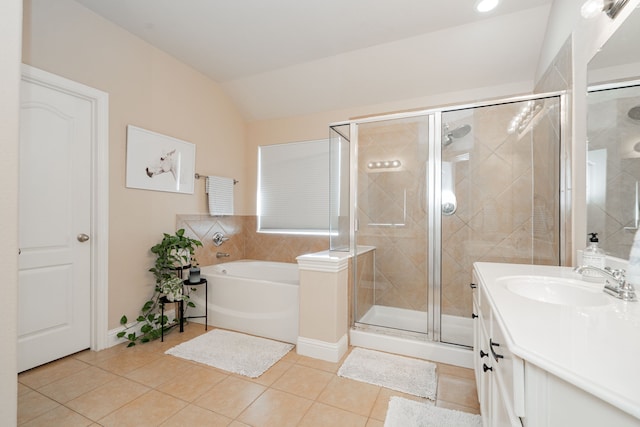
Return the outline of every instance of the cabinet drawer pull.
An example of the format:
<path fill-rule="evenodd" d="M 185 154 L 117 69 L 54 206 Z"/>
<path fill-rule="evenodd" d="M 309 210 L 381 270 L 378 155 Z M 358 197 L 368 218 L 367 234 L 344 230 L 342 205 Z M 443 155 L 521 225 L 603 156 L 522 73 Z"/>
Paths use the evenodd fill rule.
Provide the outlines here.
<path fill-rule="evenodd" d="M 496 360 L 504 358 L 504 356 L 496 353 L 493 347 L 498 347 L 501 345 L 498 343 L 496 343 L 491 340 L 493 339 L 490 339 L 490 346 L 491 352 L 493 356 Z"/>
<path fill-rule="evenodd" d="M 474 313 L 472 313 L 472 319 L 474 319 L 478 317 L 479 316 Z"/>
<path fill-rule="evenodd" d="M 486 353 L 482 350 L 480 350 L 479 355 L 480 353 L 480 358 L 483 358 L 488 356 L 489 354 L 490 353 Z"/>
<path fill-rule="evenodd" d="M 493 368 L 488 366 L 487 365 L 483 363 L 483 371 L 485 372 L 489 371 L 493 371 Z"/>
<path fill-rule="evenodd" d="M 469 283 L 471 284 L 468 286 L 472 287 L 470 288 L 473 289 L 477 288 L 477 284 L 473 283 Z"/>

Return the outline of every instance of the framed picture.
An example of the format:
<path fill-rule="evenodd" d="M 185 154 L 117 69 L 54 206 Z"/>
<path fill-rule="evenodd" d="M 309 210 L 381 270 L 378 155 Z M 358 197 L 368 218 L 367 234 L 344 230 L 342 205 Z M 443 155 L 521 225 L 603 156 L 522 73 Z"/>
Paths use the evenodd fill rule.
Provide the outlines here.
<path fill-rule="evenodd" d="M 127 131 L 126 187 L 159 191 L 193 194 L 194 190 L 195 160 L 195 145 L 184 141 L 133 126 L 128 124 Z"/>

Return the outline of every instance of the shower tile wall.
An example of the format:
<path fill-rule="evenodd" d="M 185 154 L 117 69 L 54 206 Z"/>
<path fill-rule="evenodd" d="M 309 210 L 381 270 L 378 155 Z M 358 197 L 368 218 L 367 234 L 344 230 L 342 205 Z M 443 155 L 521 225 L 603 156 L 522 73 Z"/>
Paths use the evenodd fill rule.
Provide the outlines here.
<path fill-rule="evenodd" d="M 572 123 L 572 104 L 572 91 L 570 90 L 573 86 L 572 49 L 572 39 L 570 36 L 565 42 L 560 50 L 552 62 L 537 83 L 535 88 L 534 93 L 546 93 L 556 91 L 565 91 L 565 101 L 563 106 L 565 123 Z M 564 265 L 572 265 L 573 261 L 573 252 L 572 231 L 573 221 L 566 220 L 562 226 L 563 227 L 562 234 L 564 242 Z M 566 126 L 561 129 L 554 128 L 559 134 L 564 142 L 562 149 L 564 152 L 561 157 L 568 159 L 572 158 L 571 152 L 572 142 L 572 126 Z M 567 199 L 564 205 L 564 212 L 565 218 L 570 218 L 572 206 L 569 199 L 571 193 L 567 190 L 566 195 Z M 545 245 L 536 245 L 535 255 L 537 260 L 539 258 L 538 249 L 543 249 Z M 559 238 L 560 232 L 555 237 Z M 536 238 L 540 237 L 537 233 Z M 544 175 L 541 179 L 545 179 Z M 558 244 L 557 248 L 561 248 Z"/>
<path fill-rule="evenodd" d="M 375 290 L 371 289 L 371 278 L 360 281 L 357 296 L 358 315 L 366 314 L 366 307 L 372 304 L 426 311 L 427 301 L 426 270 L 427 223 L 425 185 L 428 134 L 425 118 L 359 125 L 358 194 L 358 216 L 359 222 L 358 245 L 375 246 L 375 274 L 371 268 L 362 268 L 359 263 L 358 271 L 375 275 Z M 367 163 L 386 160 L 401 160 L 402 166 L 396 169 L 371 169 Z M 367 261 L 373 262 L 373 257 Z"/>
<path fill-rule="evenodd" d="M 257 218 L 253 216 L 236 216 L 214 217 L 207 215 L 177 215 L 176 229 L 184 228 L 187 235 L 203 242 L 203 247 L 196 249 L 196 256 L 200 265 L 210 265 L 242 259 L 249 259 L 295 263 L 299 255 L 327 250 L 329 246 L 329 237 L 284 235 L 257 233 Z M 230 239 L 217 248 L 212 241 L 213 235 L 217 232 L 221 232 Z M 216 258 L 216 252 L 228 253 L 230 257 Z"/>
<path fill-rule="evenodd" d="M 358 255 L 356 265 L 357 265 L 356 280 L 357 286 L 357 298 L 355 310 L 349 310 L 349 325 L 354 325 L 354 314 L 356 313 L 360 316 L 368 311 L 374 304 L 375 292 L 374 294 L 375 274 L 374 270 L 375 262 L 375 251 L 368 251 Z M 355 288 L 352 283 L 353 277 L 351 269 L 349 272 L 349 308 L 353 307 L 353 290 Z M 350 258 L 349 269 L 353 268 L 353 262 Z"/>

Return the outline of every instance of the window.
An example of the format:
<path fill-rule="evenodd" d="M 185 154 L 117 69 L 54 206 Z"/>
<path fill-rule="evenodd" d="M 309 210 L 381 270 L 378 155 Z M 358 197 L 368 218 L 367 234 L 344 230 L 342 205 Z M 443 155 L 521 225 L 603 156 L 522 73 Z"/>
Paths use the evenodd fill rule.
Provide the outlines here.
<path fill-rule="evenodd" d="M 259 146 L 257 206 L 258 210 L 258 232 L 301 234 L 329 234 L 330 207 L 329 196 L 329 140 L 319 140 L 264 146 Z"/>

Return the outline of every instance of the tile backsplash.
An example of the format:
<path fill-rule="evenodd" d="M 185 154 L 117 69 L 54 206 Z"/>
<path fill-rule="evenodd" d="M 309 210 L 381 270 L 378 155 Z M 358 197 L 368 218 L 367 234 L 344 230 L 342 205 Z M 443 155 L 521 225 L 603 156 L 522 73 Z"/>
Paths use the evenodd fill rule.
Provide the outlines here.
<path fill-rule="evenodd" d="M 196 257 L 200 265 L 211 265 L 231 261 L 246 259 L 295 263 L 297 256 L 329 249 L 329 238 L 325 236 L 311 236 L 289 235 L 262 233 L 257 233 L 257 216 L 224 216 L 218 217 L 207 215 L 193 215 L 183 214 L 176 217 L 176 229 L 184 228 L 187 235 L 203 242 L 203 247 L 196 249 Z M 213 237 L 216 232 L 220 232 L 229 239 L 219 246 L 214 246 Z M 216 258 L 216 252 L 227 253 L 230 257 Z"/>

